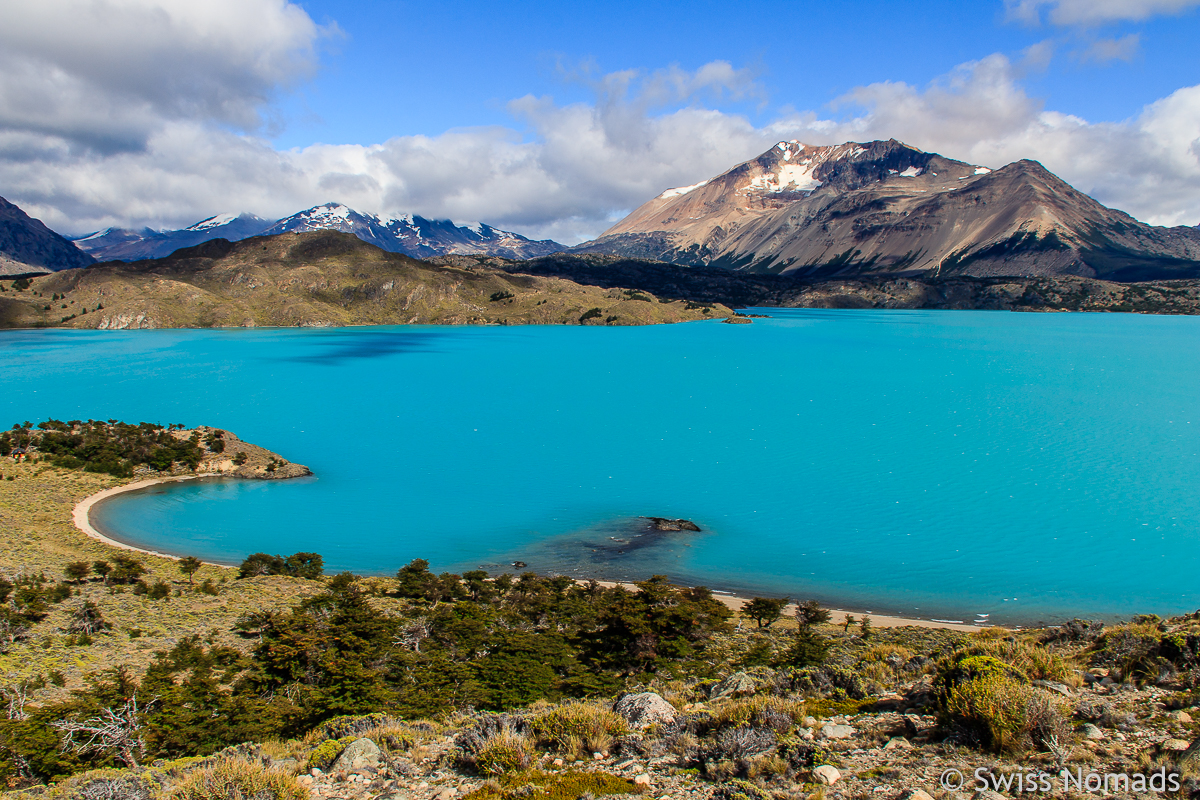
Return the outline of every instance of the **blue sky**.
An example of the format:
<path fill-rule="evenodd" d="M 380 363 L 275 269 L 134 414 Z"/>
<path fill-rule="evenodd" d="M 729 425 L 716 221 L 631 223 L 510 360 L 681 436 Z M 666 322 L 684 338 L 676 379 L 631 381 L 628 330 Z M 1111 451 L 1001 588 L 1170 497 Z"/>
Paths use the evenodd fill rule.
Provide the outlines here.
<path fill-rule="evenodd" d="M 666 189 L 707 179 L 787 138 L 820 145 L 891 137 L 965 161 L 996 167 L 1020 158 L 1037 159 L 1081 190 L 1155 225 L 1197 225 L 1200 215 L 1200 0 L 986 0 L 914 2 L 570 3 L 436 3 L 315 0 L 17 0 L 0 5 L 0 193 L 64 233 L 81 234 L 109 226 L 178 228 L 217 213 L 245 211 L 273 219 L 330 200 L 367 212 L 478 221 L 570 244 L 596 235 L 632 209 Z"/>
<path fill-rule="evenodd" d="M 335 25 L 342 33 L 329 38 L 319 74 L 283 103 L 289 126 L 273 139 L 282 147 L 304 146 L 313 142 L 377 142 L 401 134 L 435 135 L 453 127 L 513 123 L 504 104 L 525 94 L 552 95 L 561 102 L 588 102 L 592 97 L 586 86 L 565 74 L 592 65 L 602 73 L 631 69 L 651 71 L 674 64 L 691 71 L 717 59 L 755 71 L 763 94 L 740 102 L 700 98 L 706 104 L 742 114 L 762 125 L 788 108 L 821 109 L 858 85 L 897 80 L 922 87 L 963 63 L 998 52 L 1019 60 L 1027 48 L 1047 43 L 1055 52 L 1044 69 L 1032 64 L 1023 82 L 1028 92 L 1056 110 L 1096 122 L 1125 120 L 1176 89 L 1200 83 L 1200 12 L 1194 9 L 1143 20 L 1117 19 L 1082 25 L 1053 25 L 1043 11 L 1041 25 L 1012 18 L 1003 3 L 984 0 L 921 2 L 721 2 L 665 3 L 599 2 L 497 4 L 485 2 L 349 2 L 306 0 L 300 4 L 316 22 Z M 1138 36 L 1137 48 L 1100 64 L 1087 52 L 1097 41 Z"/>

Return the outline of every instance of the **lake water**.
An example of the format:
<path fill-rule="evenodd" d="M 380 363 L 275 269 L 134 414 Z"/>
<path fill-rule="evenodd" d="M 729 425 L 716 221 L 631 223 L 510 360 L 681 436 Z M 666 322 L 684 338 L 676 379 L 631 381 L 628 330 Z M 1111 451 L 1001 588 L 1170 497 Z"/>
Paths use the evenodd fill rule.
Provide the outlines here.
<path fill-rule="evenodd" d="M 0 421 L 92 418 L 214 425 L 311 467 L 316 477 L 288 482 L 201 481 L 129 494 L 97 506 L 92 520 L 115 537 L 145 547 L 232 563 L 251 552 L 319 551 L 330 569 L 389 574 L 415 557 L 427 558 L 436 570 L 503 569 L 515 559 L 538 571 L 608 578 L 642 578 L 655 573 L 713 588 L 818 599 L 853 610 L 968 621 L 980 612 L 1007 623 L 1192 611 L 1200 606 L 1200 362 L 1200 318 L 1119 315 L 774 310 L 751 325 L 704 323 L 642 327 L 389 327 L 315 330 L 25 331 L 0 333 Z M 640 515 L 687 517 L 705 529 L 699 534 L 645 534 Z"/>

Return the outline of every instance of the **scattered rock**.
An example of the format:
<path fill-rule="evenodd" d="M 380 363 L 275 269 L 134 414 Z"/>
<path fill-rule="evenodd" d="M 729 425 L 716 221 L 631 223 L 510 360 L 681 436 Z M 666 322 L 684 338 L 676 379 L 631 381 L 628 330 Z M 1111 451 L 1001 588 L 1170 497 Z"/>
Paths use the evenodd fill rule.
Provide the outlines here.
<path fill-rule="evenodd" d="M 1182 723 L 1192 723 L 1194 718 L 1186 712 L 1179 709 L 1179 711 L 1169 712 L 1168 717 L 1175 721 Z"/>
<path fill-rule="evenodd" d="M 647 774 L 643 773 L 634 777 L 633 783 L 638 786 L 649 786 L 651 782 L 651 777 Z"/>
<path fill-rule="evenodd" d="M 840 772 L 834 767 L 830 765 L 822 765 L 814 769 L 812 774 L 814 779 L 819 783 L 831 786 L 837 782 L 841 777 Z"/>
<path fill-rule="evenodd" d="M 627 721 L 632 728 L 641 729 L 658 724 L 668 724 L 674 721 L 676 716 L 676 709 L 655 692 L 643 692 L 626 695 L 618 700 L 614 705 L 613 710 Z"/>
<path fill-rule="evenodd" d="M 376 772 L 384 762 L 384 755 L 375 742 L 368 738 L 360 738 L 351 743 L 342 753 L 334 763 L 330 771 L 335 772 L 361 772 L 368 769 Z"/>
<path fill-rule="evenodd" d="M 756 688 L 754 680 L 744 672 L 738 672 L 731 675 L 713 687 L 710 692 L 710 700 L 715 700 L 730 697 L 745 696 L 755 694 Z"/>
<path fill-rule="evenodd" d="M 1066 697 L 1072 697 L 1073 694 L 1069 687 L 1062 683 L 1045 680 L 1036 680 L 1031 683 L 1037 686 L 1062 695 Z"/>
<path fill-rule="evenodd" d="M 801 721 L 801 726 L 803 727 L 812 729 L 816 727 L 817 721 L 815 717 L 809 716 L 805 716 Z"/>
<path fill-rule="evenodd" d="M 512 562 L 512 566 L 517 569 L 523 569 L 528 566 L 526 562 L 520 561 L 519 560 Z"/>
<path fill-rule="evenodd" d="M 651 527 L 656 530 L 663 531 L 687 531 L 700 532 L 701 528 L 693 522 L 685 519 L 677 519 L 654 517 L 646 517 L 651 523 Z"/>
<path fill-rule="evenodd" d="M 898 800 L 933 800 L 932 796 L 922 789 L 918 788 L 909 790 L 901 794 Z"/>
<path fill-rule="evenodd" d="M 1165 751 L 1174 751 L 1179 752 L 1186 751 L 1190 745 L 1188 741 L 1174 738 L 1170 738 L 1162 742 L 1161 749 Z"/>
<path fill-rule="evenodd" d="M 1085 737 L 1090 740 L 1100 740 L 1104 739 L 1104 732 L 1098 727 L 1091 723 L 1087 723 L 1082 727 L 1082 731 Z"/>
<path fill-rule="evenodd" d="M 855 729 L 849 725 L 833 724 L 827 724 L 822 726 L 819 732 L 820 739 L 833 739 L 837 740 L 850 738 L 855 733 Z"/>
<path fill-rule="evenodd" d="M 885 750 L 910 749 L 914 746 L 908 740 L 902 737 L 891 737 L 884 747 Z"/>
<path fill-rule="evenodd" d="M 973 796 L 973 800 L 1008 800 L 1002 794 L 990 789 L 980 789 L 975 792 Z"/>
<path fill-rule="evenodd" d="M 458 795 L 457 789 L 450 787 L 445 787 L 437 791 L 433 796 L 433 800 L 454 800 Z"/>

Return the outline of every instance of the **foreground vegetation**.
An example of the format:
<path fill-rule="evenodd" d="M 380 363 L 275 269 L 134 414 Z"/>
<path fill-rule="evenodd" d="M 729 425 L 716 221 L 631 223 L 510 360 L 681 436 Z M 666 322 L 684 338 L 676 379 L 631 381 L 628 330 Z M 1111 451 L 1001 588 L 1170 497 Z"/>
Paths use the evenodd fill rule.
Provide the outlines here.
<path fill-rule="evenodd" d="M 391 579 L 324 574 L 319 554 L 249 554 L 237 570 L 116 550 L 80 534 L 68 521 L 77 500 L 121 481 L 110 472 L 54 465 L 60 454 L 37 451 L 30 462 L 0 461 L 0 617 L 4 625 L 0 646 L 0 779 L 13 791 L 56 783 L 50 797 L 286 798 L 407 795 L 418 800 L 505 800 L 639 794 L 662 796 L 797 800 L 822 791 L 866 796 L 879 786 L 935 791 L 940 770 L 971 768 L 1147 772 L 1161 768 L 1183 777 L 1179 797 L 1195 790 L 1192 708 L 1200 698 L 1200 614 L 1166 620 L 1146 616 L 1113 627 L 1084 621 L 1032 631 L 875 628 L 867 619 L 835 625 L 818 605 L 756 597 L 736 614 L 702 588 L 675 587 L 660 575 L 629 589 L 539 575 L 434 574 L 423 560 L 401 566 Z"/>

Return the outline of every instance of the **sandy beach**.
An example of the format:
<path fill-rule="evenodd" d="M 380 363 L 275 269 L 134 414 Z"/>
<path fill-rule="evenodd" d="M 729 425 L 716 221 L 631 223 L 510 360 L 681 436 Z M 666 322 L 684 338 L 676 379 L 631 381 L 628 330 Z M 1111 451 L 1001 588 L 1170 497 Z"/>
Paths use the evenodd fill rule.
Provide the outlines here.
<path fill-rule="evenodd" d="M 89 512 L 98 502 L 120 494 L 145 488 L 159 484 L 184 481 L 205 477 L 215 477 L 216 473 L 195 475 L 177 476 L 148 479 L 108 489 L 86 497 L 74 506 L 72 517 L 74 525 L 87 536 L 119 549 L 143 553 L 173 560 L 179 560 L 182 556 L 136 547 L 113 539 L 98 531 L 90 522 Z M 229 565 L 211 564 L 211 566 L 229 567 Z"/>

